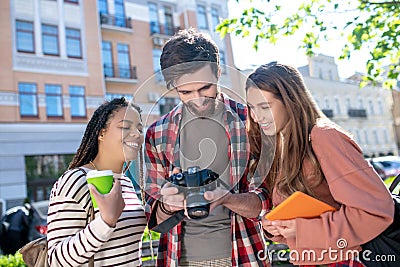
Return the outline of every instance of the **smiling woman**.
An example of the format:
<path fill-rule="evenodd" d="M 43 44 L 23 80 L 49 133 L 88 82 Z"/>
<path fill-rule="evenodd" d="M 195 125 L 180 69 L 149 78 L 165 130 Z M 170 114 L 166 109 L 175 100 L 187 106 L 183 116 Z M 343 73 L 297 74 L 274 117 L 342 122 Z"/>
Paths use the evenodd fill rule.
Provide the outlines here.
<path fill-rule="evenodd" d="M 143 209 L 130 179 L 124 175 L 125 169 L 129 167 L 129 162 L 138 158 L 143 140 L 141 115 L 139 107 L 129 103 L 122 97 L 103 103 L 94 113 L 88 124 L 79 148 L 67 171 L 60 177 L 53 187 L 50 197 L 48 217 L 48 259 L 50 266 L 81 266 L 88 263 L 89 259 L 94 256 L 95 266 L 140 266 L 139 255 L 139 245 L 146 223 Z M 86 184 L 86 173 L 92 169 L 101 170 L 112 170 L 114 178 L 114 183 L 110 193 L 101 195 L 94 186 Z M 92 205 L 89 190 L 94 197 L 98 206 L 95 210 L 95 219 L 88 224 L 87 223 Z"/>

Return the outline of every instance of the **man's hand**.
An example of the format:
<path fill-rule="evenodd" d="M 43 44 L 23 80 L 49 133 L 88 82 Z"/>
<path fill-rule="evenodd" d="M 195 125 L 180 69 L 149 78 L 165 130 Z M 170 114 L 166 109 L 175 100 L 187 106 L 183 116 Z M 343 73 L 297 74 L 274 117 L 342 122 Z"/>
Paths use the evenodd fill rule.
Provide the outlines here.
<path fill-rule="evenodd" d="M 177 193 L 179 192 L 178 188 L 177 188 L 172 185 L 168 183 L 166 183 L 163 187 L 160 192 L 162 196 L 161 200 L 164 204 L 164 206 L 168 211 L 175 212 L 184 209 L 184 201 L 185 199 L 183 193 Z"/>
<path fill-rule="evenodd" d="M 214 208 L 220 205 L 224 205 L 227 201 L 231 194 L 228 190 L 221 188 L 219 188 L 219 187 L 212 191 L 206 191 L 204 194 L 204 198 L 208 201 L 210 202 L 210 214 Z"/>
<path fill-rule="evenodd" d="M 161 187 L 160 193 L 162 197 L 159 201 L 157 210 L 156 215 L 157 219 L 157 223 L 159 224 L 170 217 L 171 215 L 166 213 L 162 211 L 160 205 L 162 205 L 166 211 L 171 213 L 179 211 L 185 208 L 185 198 L 182 192 L 180 194 L 178 188 L 169 183 L 165 183 L 162 188 Z M 180 169 L 174 167 L 173 174 L 180 173 Z"/>

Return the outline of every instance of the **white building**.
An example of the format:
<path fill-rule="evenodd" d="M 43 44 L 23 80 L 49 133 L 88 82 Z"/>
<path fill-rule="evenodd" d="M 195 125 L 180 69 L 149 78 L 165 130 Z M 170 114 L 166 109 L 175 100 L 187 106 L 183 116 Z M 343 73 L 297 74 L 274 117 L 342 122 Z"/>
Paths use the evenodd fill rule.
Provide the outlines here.
<path fill-rule="evenodd" d="M 309 59 L 309 64 L 298 69 L 303 74 L 305 82 L 320 107 L 329 118 L 346 130 L 352 133 L 358 143 L 361 147 L 365 156 L 369 157 L 383 155 L 398 155 L 397 141 L 394 129 L 394 124 L 392 112 L 393 101 L 392 94 L 389 90 L 379 87 L 367 86 L 360 89 L 358 79 L 347 79 L 344 81 L 339 80 L 338 70 L 333 57 L 322 55 L 318 55 Z"/>

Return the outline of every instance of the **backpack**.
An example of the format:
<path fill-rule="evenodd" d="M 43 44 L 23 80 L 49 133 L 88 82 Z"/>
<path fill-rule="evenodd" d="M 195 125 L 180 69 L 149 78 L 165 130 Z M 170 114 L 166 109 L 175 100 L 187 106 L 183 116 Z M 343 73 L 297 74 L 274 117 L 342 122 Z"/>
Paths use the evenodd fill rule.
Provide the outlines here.
<path fill-rule="evenodd" d="M 22 256 L 25 263 L 28 267 L 49 267 L 48 260 L 47 261 L 48 255 L 48 248 L 47 237 L 45 236 L 34 240 L 30 242 L 21 248 L 19 252 Z M 87 224 L 94 220 L 95 216 L 93 205 L 90 205 L 90 218 Z M 89 260 L 89 267 L 94 267 L 94 254 Z M 86 174 L 86 173 L 82 168 L 81 170 Z"/>
<path fill-rule="evenodd" d="M 400 259 L 400 194 L 394 194 L 393 191 L 397 186 L 400 182 L 400 173 L 394 180 L 391 185 L 389 189 L 392 194 L 393 199 L 395 208 L 394 217 L 392 224 L 382 233 L 375 238 L 365 244 L 362 245 L 361 260 L 366 266 L 371 267 L 397 267 Z M 375 259 L 380 259 L 381 256 L 390 258 L 390 260 L 383 261 L 378 261 Z"/>

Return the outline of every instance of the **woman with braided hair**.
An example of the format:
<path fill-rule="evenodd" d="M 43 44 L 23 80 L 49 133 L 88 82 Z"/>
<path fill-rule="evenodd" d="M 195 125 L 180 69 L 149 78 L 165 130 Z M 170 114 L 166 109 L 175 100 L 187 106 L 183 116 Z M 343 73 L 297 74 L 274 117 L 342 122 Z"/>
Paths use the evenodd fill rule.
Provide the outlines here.
<path fill-rule="evenodd" d="M 130 179 L 124 175 L 130 161 L 135 160 L 141 153 L 141 147 L 143 140 L 141 115 L 139 107 L 130 103 L 123 98 L 117 98 L 102 104 L 94 113 L 87 126 L 79 148 L 68 169 L 53 186 L 50 197 L 48 217 L 48 261 L 51 266 L 87 266 L 90 258 L 94 256 L 94 266 L 140 266 L 139 255 L 139 245 L 146 223 L 143 209 Z M 112 170 L 114 174 L 114 183 L 110 193 L 101 195 L 93 185 L 88 185 L 86 181 L 86 173 L 91 170 Z M 87 224 L 92 205 L 89 190 L 93 195 L 98 205 L 95 209 L 95 218 Z"/>

